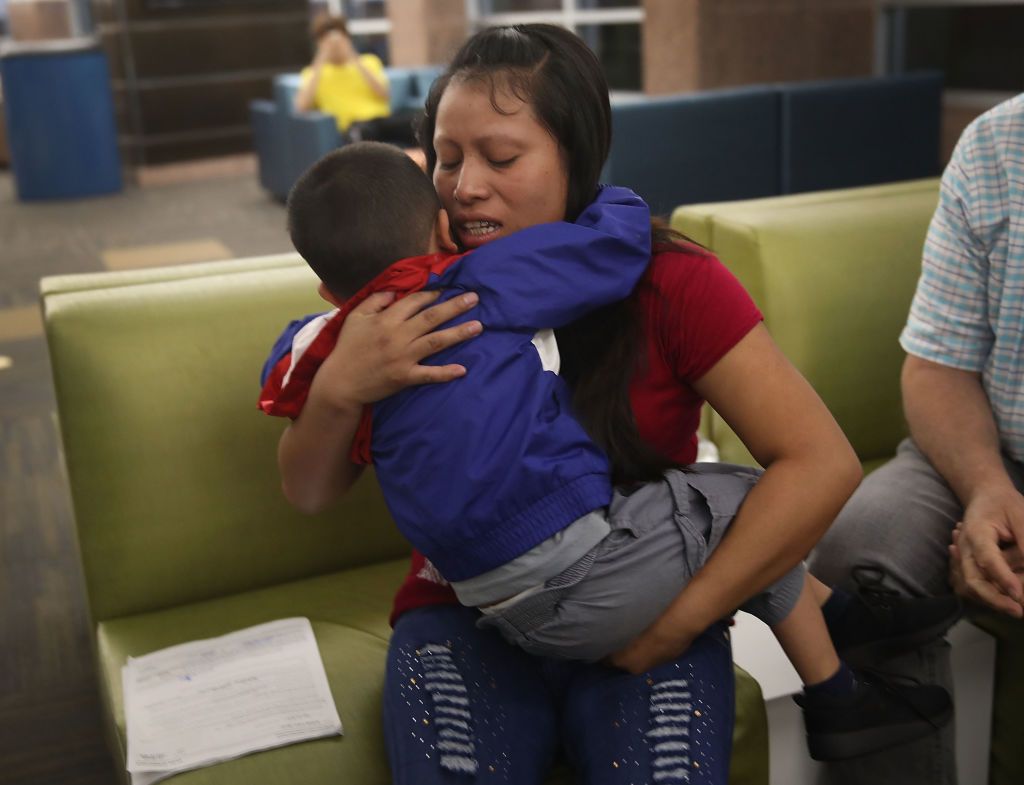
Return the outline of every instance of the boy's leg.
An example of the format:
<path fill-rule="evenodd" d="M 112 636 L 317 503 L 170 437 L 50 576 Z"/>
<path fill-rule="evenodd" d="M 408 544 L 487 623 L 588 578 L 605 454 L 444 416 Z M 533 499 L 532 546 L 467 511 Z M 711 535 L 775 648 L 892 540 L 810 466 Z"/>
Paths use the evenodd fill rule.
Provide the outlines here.
<path fill-rule="evenodd" d="M 500 629 L 505 638 L 537 656 L 597 662 L 625 647 L 661 614 L 687 583 L 698 557 L 705 549 L 703 530 L 711 527 L 711 517 L 705 504 L 691 510 L 687 501 L 670 482 L 650 482 L 626 494 L 615 492 L 608 515 L 611 530 L 607 537 L 576 563 L 545 583 L 544 588 L 505 608 L 489 610 L 481 623 Z"/>
<path fill-rule="evenodd" d="M 549 773 L 558 743 L 557 707 L 545 681 L 541 661 L 505 643 L 497 633 L 476 628 L 477 611 L 457 606 L 436 606 L 409 611 L 397 621 L 389 646 L 384 693 L 384 726 L 393 782 L 397 785 L 434 785 L 487 781 L 540 785 Z"/>
<path fill-rule="evenodd" d="M 876 752 L 900 743 L 933 735 L 951 717 L 952 707 L 949 693 L 942 688 L 930 685 L 896 683 L 872 673 L 856 674 L 838 657 L 819 605 L 814 581 L 800 571 L 803 589 L 787 615 L 780 619 L 760 615 L 769 623 L 780 644 L 805 684 L 804 691 L 796 700 L 803 710 L 810 755 L 817 760 L 844 760 Z M 764 608 L 748 608 L 756 613 Z M 760 596 L 757 604 L 765 605 Z"/>
<path fill-rule="evenodd" d="M 949 594 L 947 549 L 953 527 L 963 511 L 955 495 L 909 438 L 900 445 L 896 458 L 867 476 L 808 560 L 809 570 L 826 583 L 854 590 L 853 570 L 862 565 L 878 568 L 884 575 L 885 585 L 905 596 L 940 596 Z M 939 733 L 895 749 L 832 765 L 830 775 L 832 781 L 862 785 L 955 785 L 957 779 L 954 752 L 954 729 L 952 723 Z M 939 637 L 915 651 L 878 664 L 888 673 L 953 689 L 948 644 Z"/>
<path fill-rule="evenodd" d="M 808 572 L 807 577 L 808 585 L 819 607 L 824 605 L 833 596 L 833 589 L 825 584 L 814 576 Z"/>
<path fill-rule="evenodd" d="M 810 592 L 820 607 L 834 647 L 841 658 L 854 668 L 875 667 L 881 662 L 916 649 L 941 637 L 960 617 L 963 608 L 958 598 L 950 594 L 934 597 L 905 597 L 884 585 L 884 574 L 877 568 L 861 566 L 854 568 L 853 578 L 858 590 L 852 593 L 842 588 L 831 589 L 808 572 L 807 581 Z"/>
<path fill-rule="evenodd" d="M 627 493 L 615 492 L 607 514 L 612 531 L 600 544 L 577 563 L 547 582 L 544 589 L 485 617 L 484 623 L 501 629 L 506 638 L 536 655 L 597 661 L 627 646 L 669 606 L 719 541 L 761 473 L 746 467 L 704 464 L 687 471 L 668 471 L 662 481 L 648 483 Z M 757 615 L 763 619 L 781 620 L 788 614 L 803 588 L 803 570 L 782 579 L 757 598 L 766 611 Z"/>
<path fill-rule="evenodd" d="M 840 662 L 822 615 L 818 598 L 812 583 L 813 579 L 805 575 L 804 588 L 792 609 L 786 617 L 772 626 L 772 630 L 788 658 L 793 665 L 804 684 L 814 685 L 825 681 L 834 675 L 840 667 Z"/>

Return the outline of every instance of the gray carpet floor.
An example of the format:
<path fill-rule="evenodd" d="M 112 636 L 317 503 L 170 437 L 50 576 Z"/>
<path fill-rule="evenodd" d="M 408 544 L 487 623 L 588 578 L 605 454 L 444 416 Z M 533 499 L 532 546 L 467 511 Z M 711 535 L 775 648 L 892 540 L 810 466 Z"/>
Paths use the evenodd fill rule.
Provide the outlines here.
<path fill-rule="evenodd" d="M 285 229 L 285 208 L 268 197 L 258 186 L 254 176 L 230 177 L 144 188 L 133 187 L 120 194 L 72 201 L 19 203 L 16 199 L 13 179 L 8 171 L 0 171 L 0 307 L 35 304 L 39 277 L 46 275 L 103 270 L 103 253 L 112 249 L 153 244 L 168 244 L 213 237 L 227 247 L 235 258 L 292 250 Z"/>

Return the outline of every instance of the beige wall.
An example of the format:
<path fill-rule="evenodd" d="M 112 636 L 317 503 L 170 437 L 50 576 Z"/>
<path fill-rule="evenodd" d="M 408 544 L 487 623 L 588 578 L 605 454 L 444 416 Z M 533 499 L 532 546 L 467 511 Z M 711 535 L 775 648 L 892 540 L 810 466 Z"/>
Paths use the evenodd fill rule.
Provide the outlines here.
<path fill-rule="evenodd" d="M 392 27 L 389 43 L 391 64 L 395 66 L 408 66 L 446 63 L 467 35 L 467 26 L 465 0 L 393 0 L 387 5 Z"/>
<path fill-rule="evenodd" d="M 650 94 L 679 92 L 699 89 L 701 85 L 699 55 L 700 8 L 703 0 L 644 0 L 645 17 L 642 32 L 644 91 Z"/>
<path fill-rule="evenodd" d="M 966 93 L 961 91 L 949 90 L 944 93 L 942 118 L 941 147 L 942 160 L 944 164 L 948 162 L 962 132 L 975 118 L 1011 97 L 1009 93 L 987 92 Z"/>
<path fill-rule="evenodd" d="M 777 81 L 871 75 L 874 57 L 874 0 L 645 0 L 644 47 L 644 86 L 647 93 L 656 94 Z"/>
<path fill-rule="evenodd" d="M 69 0 L 12 0 L 7 4 L 9 33 L 13 39 L 22 41 L 66 38 L 74 33 L 73 13 Z"/>

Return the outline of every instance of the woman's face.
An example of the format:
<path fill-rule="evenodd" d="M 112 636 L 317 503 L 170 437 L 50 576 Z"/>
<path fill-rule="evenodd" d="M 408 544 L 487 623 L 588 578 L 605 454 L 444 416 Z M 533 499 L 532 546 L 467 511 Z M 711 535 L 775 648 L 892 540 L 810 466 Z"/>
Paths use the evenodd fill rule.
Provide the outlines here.
<path fill-rule="evenodd" d="M 439 103 L 433 143 L 438 158 L 433 179 L 440 198 L 449 215 L 453 232 L 460 244 L 469 249 L 535 224 L 562 220 L 565 215 L 568 186 L 568 176 L 564 156 L 555 138 L 537 120 L 530 106 L 504 89 L 498 89 L 496 102 L 502 111 L 496 111 L 492 105 L 489 82 L 453 81 L 446 89 Z"/>
<path fill-rule="evenodd" d="M 339 30 L 333 29 L 324 34 L 318 42 L 318 55 L 323 57 L 328 62 L 338 65 L 343 65 L 356 56 L 351 39 Z"/>

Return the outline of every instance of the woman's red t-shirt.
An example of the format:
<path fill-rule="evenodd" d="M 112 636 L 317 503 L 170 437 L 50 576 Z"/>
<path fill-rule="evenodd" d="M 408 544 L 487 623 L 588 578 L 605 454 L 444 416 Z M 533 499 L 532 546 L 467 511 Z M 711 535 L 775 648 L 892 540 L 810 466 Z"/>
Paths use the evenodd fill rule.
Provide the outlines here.
<path fill-rule="evenodd" d="M 744 288 L 713 254 L 696 247 L 672 248 L 655 254 L 634 295 L 644 315 L 643 322 L 646 339 L 646 355 L 631 384 L 630 396 L 640 435 L 659 453 L 682 464 L 695 462 L 697 453 L 697 432 L 703 400 L 689 385 L 699 379 L 763 318 L 760 312 Z M 454 592 L 434 567 L 418 551 L 413 553 L 409 573 L 396 595 L 391 618 L 392 624 L 403 612 L 430 604 L 457 604 Z"/>

